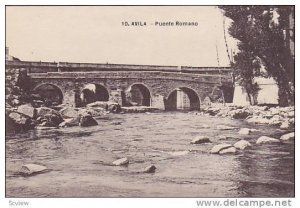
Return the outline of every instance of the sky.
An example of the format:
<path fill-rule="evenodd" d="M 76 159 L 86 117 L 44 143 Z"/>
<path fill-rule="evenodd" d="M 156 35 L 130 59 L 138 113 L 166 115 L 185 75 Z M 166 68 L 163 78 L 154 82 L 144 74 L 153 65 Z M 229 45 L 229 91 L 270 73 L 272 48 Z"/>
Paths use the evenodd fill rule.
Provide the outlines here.
<path fill-rule="evenodd" d="M 220 10 L 214 6 L 137 6 L 62 6 L 6 6 L 6 44 L 11 55 L 25 61 L 73 62 L 92 63 L 137 64 L 187 66 L 229 66 L 229 61 L 227 56 L 223 32 L 223 16 Z M 155 22 L 197 22 L 199 26 L 155 26 Z M 235 50 L 237 42 L 226 33 L 229 45 L 229 50 Z M 136 21 L 148 24 L 144 26 L 123 26 L 122 22 L 130 23 Z M 226 28 L 230 24 L 230 20 L 226 18 Z M 218 63 L 217 52 L 220 59 Z"/>

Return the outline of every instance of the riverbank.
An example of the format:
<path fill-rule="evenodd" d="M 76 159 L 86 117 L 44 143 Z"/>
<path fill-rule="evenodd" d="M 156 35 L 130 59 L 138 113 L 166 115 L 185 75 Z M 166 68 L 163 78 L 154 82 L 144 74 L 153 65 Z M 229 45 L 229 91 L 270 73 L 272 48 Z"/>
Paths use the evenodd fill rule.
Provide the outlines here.
<path fill-rule="evenodd" d="M 157 109 L 146 106 L 141 106 L 121 107 L 118 103 L 97 101 L 89 104 L 86 107 L 76 108 L 64 106 L 46 107 L 34 107 L 29 103 L 21 105 L 17 107 L 10 107 L 6 108 L 6 131 L 9 133 L 13 133 L 24 132 L 36 128 L 42 129 L 53 128 L 61 128 L 75 126 L 80 126 L 84 127 L 98 125 L 98 122 L 94 119 L 112 113 L 118 113 L 122 114 L 127 113 L 149 113 L 158 111 Z M 295 123 L 295 111 L 294 106 L 287 107 L 249 106 L 236 106 L 232 104 L 213 104 L 210 106 L 205 106 L 198 112 L 188 112 L 198 115 L 202 115 L 211 116 L 234 119 L 241 119 L 253 124 L 275 126 L 285 130 L 293 130 Z"/>
<path fill-rule="evenodd" d="M 64 106 L 44 107 L 34 107 L 29 103 L 21 105 L 17 107 L 10 107 L 6 108 L 6 133 L 14 133 L 25 132 L 32 129 L 36 128 L 42 130 L 57 128 L 62 128 L 76 126 L 86 127 L 90 126 L 99 125 L 95 118 L 106 116 L 106 115 L 112 113 L 122 114 L 127 113 L 148 113 L 156 111 L 157 109 L 151 107 L 143 106 L 121 107 L 118 103 L 112 102 L 107 102 L 98 101 L 90 104 L 85 107 L 77 108 Z"/>
<path fill-rule="evenodd" d="M 249 123 L 261 125 L 267 125 L 276 126 L 282 129 L 294 129 L 295 121 L 295 106 L 286 107 L 282 107 L 276 106 L 277 107 L 259 106 L 236 106 L 232 104 L 211 104 L 213 105 L 202 108 L 200 112 L 195 114 L 200 115 L 206 115 L 226 118 L 237 119 L 242 119 Z"/>

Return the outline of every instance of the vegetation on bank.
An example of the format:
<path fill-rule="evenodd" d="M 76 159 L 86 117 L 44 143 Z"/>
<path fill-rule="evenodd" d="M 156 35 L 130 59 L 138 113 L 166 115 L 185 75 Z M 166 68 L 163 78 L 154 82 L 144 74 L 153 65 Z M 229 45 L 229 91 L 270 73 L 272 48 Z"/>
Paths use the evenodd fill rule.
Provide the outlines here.
<path fill-rule="evenodd" d="M 294 44 L 294 6 L 219 6 L 226 17 L 230 18 L 232 22 L 229 28 L 229 34 L 234 38 L 238 40 L 238 51 L 233 58 L 230 58 L 231 64 L 234 69 L 234 78 L 246 89 L 251 105 L 255 104 L 255 98 L 260 87 L 253 81 L 256 76 L 271 77 L 276 81 L 279 89 L 278 94 L 280 106 L 288 106 L 294 104 L 294 77 L 295 73 Z"/>

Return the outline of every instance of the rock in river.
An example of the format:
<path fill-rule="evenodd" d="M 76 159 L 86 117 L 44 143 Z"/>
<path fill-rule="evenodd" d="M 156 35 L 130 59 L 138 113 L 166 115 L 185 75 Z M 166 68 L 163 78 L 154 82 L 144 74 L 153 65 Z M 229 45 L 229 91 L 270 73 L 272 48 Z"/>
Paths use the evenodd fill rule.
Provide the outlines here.
<path fill-rule="evenodd" d="M 256 144 L 260 144 L 271 143 L 279 143 L 280 141 L 281 140 L 277 139 L 265 136 L 262 136 L 258 138 L 256 142 Z"/>
<path fill-rule="evenodd" d="M 59 111 L 63 118 L 66 119 L 71 118 L 75 118 L 79 116 L 79 112 L 78 109 L 73 108 L 69 107 L 65 107 L 63 108 Z"/>
<path fill-rule="evenodd" d="M 224 144 L 219 144 L 214 146 L 210 151 L 210 153 L 215 154 L 219 153 L 220 151 L 231 147 L 233 146 L 230 144 L 222 143 Z"/>
<path fill-rule="evenodd" d="M 241 135 L 249 135 L 251 131 L 249 128 L 241 128 L 238 133 Z"/>
<path fill-rule="evenodd" d="M 29 130 L 34 128 L 33 120 L 28 116 L 18 112 L 10 112 L 6 117 L 6 125 L 9 125 L 10 131 L 16 131 L 16 132 Z M 7 127 L 6 128 L 7 130 Z"/>
<path fill-rule="evenodd" d="M 218 124 L 217 129 L 222 130 L 232 130 L 237 128 L 235 127 L 234 127 L 223 125 L 219 125 Z"/>
<path fill-rule="evenodd" d="M 57 111 L 51 108 L 45 107 L 39 107 L 41 108 L 37 108 L 37 117 L 44 116 L 48 114 L 54 114 L 61 117 L 60 113 Z"/>
<path fill-rule="evenodd" d="M 35 117 L 37 112 L 36 113 L 36 109 L 29 104 L 23 104 L 25 105 L 21 105 L 17 108 L 17 112 L 21 113 L 30 117 L 30 118 L 34 118 Z"/>
<path fill-rule="evenodd" d="M 51 127 L 58 127 L 61 122 L 63 122 L 63 120 L 61 116 L 56 114 L 48 114 L 41 116 L 37 118 L 37 121 L 36 119 L 38 125 L 40 126 Z"/>
<path fill-rule="evenodd" d="M 248 116 L 252 114 L 246 109 L 237 109 L 235 110 L 234 110 L 230 112 L 230 116 L 235 119 L 244 119 L 248 117 Z"/>
<path fill-rule="evenodd" d="M 89 114 L 84 114 L 86 115 L 82 115 L 80 118 L 80 120 L 79 124 L 81 127 L 85 127 L 98 125 L 97 121 Z"/>
<path fill-rule="evenodd" d="M 189 143 L 194 144 L 198 144 L 207 143 L 211 142 L 209 138 L 205 136 L 198 136 L 196 137 Z"/>
<path fill-rule="evenodd" d="M 229 154 L 236 153 L 236 151 L 237 151 L 235 147 L 231 147 L 224 149 L 220 151 L 219 150 L 219 154 Z"/>
<path fill-rule="evenodd" d="M 38 130 L 48 130 L 57 129 L 57 127 L 53 127 L 43 126 L 36 126 L 35 129 Z"/>
<path fill-rule="evenodd" d="M 22 166 L 20 170 L 19 169 L 20 174 L 28 176 L 31 175 L 35 174 L 42 173 L 48 170 L 46 166 L 35 164 L 26 164 Z"/>
<path fill-rule="evenodd" d="M 244 149 L 251 146 L 251 145 L 248 141 L 244 140 L 239 140 L 241 141 L 236 142 L 234 145 L 235 148 L 243 150 Z"/>
<path fill-rule="evenodd" d="M 87 107 L 99 107 L 114 113 L 119 113 L 121 111 L 121 107 L 118 103 L 110 101 L 96 101 L 96 102 L 88 104 Z"/>
<path fill-rule="evenodd" d="M 181 151 L 169 152 L 167 153 L 173 156 L 181 156 L 189 154 L 190 151 L 186 150 L 185 151 Z"/>
<path fill-rule="evenodd" d="M 284 141 L 289 140 L 290 140 L 295 138 L 295 134 L 296 133 L 292 132 L 281 136 L 280 139 L 281 140 L 286 140 Z"/>
<path fill-rule="evenodd" d="M 79 126 L 80 118 L 81 117 L 76 117 L 78 118 L 73 118 L 65 119 L 61 124 L 60 122 L 59 127 L 66 127 Z"/>
<path fill-rule="evenodd" d="M 291 126 L 289 122 L 288 121 L 284 121 L 284 123 L 283 121 L 280 127 L 280 129 L 289 129 Z"/>
<path fill-rule="evenodd" d="M 63 122 L 63 119 L 60 113 L 57 111 L 53 109 L 45 107 L 39 107 L 41 108 L 37 108 L 37 117 L 36 121 L 39 126 L 52 127 L 58 127 L 61 122 Z"/>
<path fill-rule="evenodd" d="M 117 160 L 113 162 L 113 165 L 120 166 L 124 165 L 128 165 L 129 163 L 129 161 L 127 157 L 123 158 Z"/>
<path fill-rule="evenodd" d="M 154 173 L 157 168 L 155 167 L 157 166 L 151 165 L 149 166 L 148 166 L 145 168 L 143 172 L 146 173 Z"/>
<path fill-rule="evenodd" d="M 90 103 L 85 106 L 88 107 L 99 107 L 105 109 L 109 108 L 108 107 L 108 101 L 95 101 L 97 102 Z"/>

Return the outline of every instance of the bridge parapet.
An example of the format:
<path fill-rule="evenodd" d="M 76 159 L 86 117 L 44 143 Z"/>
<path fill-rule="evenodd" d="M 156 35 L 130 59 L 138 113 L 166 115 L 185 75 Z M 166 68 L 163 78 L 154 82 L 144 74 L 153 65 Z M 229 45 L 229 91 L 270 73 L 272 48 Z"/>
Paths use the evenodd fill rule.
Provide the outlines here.
<path fill-rule="evenodd" d="M 92 80 L 109 79 L 116 79 L 120 80 L 125 79 L 150 80 L 178 80 L 190 82 L 213 84 L 217 84 L 228 83 L 232 82 L 231 76 L 218 76 L 211 74 L 184 74 L 176 72 L 166 72 L 148 71 L 144 72 L 128 71 L 123 71 L 117 72 L 113 71 L 107 72 L 109 71 L 101 71 L 99 72 L 59 72 L 37 73 L 32 73 L 28 75 L 33 79 L 72 79 L 77 80 L 82 79 Z"/>
<path fill-rule="evenodd" d="M 98 71 L 96 72 L 103 71 L 147 71 L 170 72 L 186 73 L 201 74 L 214 74 L 229 75 L 233 70 L 229 67 L 205 67 L 175 66 L 171 66 L 149 65 L 138 65 L 116 64 L 108 64 L 86 63 L 80 63 L 58 62 L 59 63 L 53 62 L 40 62 L 18 61 L 10 61 L 6 60 L 6 68 L 27 68 L 30 73 L 36 73 L 59 72 L 74 72 Z"/>

